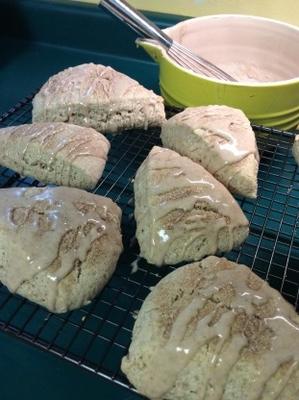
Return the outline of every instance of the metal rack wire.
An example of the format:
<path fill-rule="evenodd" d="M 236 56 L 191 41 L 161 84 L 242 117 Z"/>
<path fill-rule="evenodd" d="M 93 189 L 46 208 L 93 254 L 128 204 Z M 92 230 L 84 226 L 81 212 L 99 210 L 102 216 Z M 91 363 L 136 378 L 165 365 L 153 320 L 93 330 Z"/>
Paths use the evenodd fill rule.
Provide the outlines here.
<path fill-rule="evenodd" d="M 130 387 L 120 370 L 120 359 L 126 354 L 130 342 L 135 313 L 140 307 L 151 287 L 170 271 L 171 267 L 160 269 L 148 266 L 144 259 L 139 261 L 137 272 L 133 273 L 131 264 L 138 256 L 138 246 L 135 239 L 135 223 L 133 215 L 133 188 L 132 181 L 137 169 L 153 145 L 160 143 L 158 130 L 126 132 L 119 136 L 109 137 L 112 146 L 104 174 L 95 192 L 110 197 L 119 204 L 123 211 L 122 227 L 125 250 L 119 262 L 116 272 L 102 293 L 90 304 L 78 310 L 61 315 L 55 315 L 36 305 L 16 295 L 10 294 L 5 287 L 0 286 L 0 329 L 6 331 L 78 365 L 108 378 L 122 385 Z M 237 199 L 250 222 L 250 234 L 243 246 L 225 255 L 230 259 L 247 265 L 256 273 L 281 292 L 285 298 L 299 309 L 299 171 L 291 154 L 293 133 L 255 126 L 261 158 L 259 173 L 259 191 L 257 200 Z M 16 105 L 0 118 L 0 127 L 31 122 L 31 96 Z M 22 178 L 13 171 L 0 167 L 0 187 L 40 185 L 31 178 Z"/>

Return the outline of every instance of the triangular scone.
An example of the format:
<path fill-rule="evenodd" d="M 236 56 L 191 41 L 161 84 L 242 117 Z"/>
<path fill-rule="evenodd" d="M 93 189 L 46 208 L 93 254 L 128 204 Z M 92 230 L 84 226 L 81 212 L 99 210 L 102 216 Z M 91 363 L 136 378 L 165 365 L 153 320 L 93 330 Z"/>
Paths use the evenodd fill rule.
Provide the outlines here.
<path fill-rule="evenodd" d="M 165 115 L 163 99 L 152 91 L 145 88 L 136 81 L 110 67 L 91 63 L 69 68 L 51 77 L 43 86 L 33 100 L 33 122 L 48 122 L 57 121 L 68 122 L 83 126 L 91 127 L 102 133 L 113 133 L 132 128 L 142 128 L 146 129 L 150 126 L 160 126 L 165 119 Z"/>
<path fill-rule="evenodd" d="M 292 149 L 294 157 L 298 165 L 299 165 L 299 135 L 296 135 L 293 146 L 293 149 Z"/>
<path fill-rule="evenodd" d="M 89 189 L 93 189 L 102 175 L 107 159 L 107 154 L 110 148 L 110 143 L 104 136 L 92 129 L 64 123 L 37 123 L 10 127 L 0 129 L 0 165 L 10 168 L 25 176 L 31 176 L 45 183 Z"/>
<path fill-rule="evenodd" d="M 257 192 L 257 176 L 259 161 L 259 156 L 254 133 L 247 118 L 244 113 L 240 110 L 224 106 L 211 105 L 213 106 L 208 106 L 189 108 L 171 118 L 163 125 L 161 137 L 164 146 L 174 150 L 200 164 L 210 172 L 232 192 L 247 197 L 256 198 Z"/>
<path fill-rule="evenodd" d="M 134 326 L 132 341 L 127 355 L 122 360 L 121 368 L 138 392 L 150 399 L 197 400 L 297 400 L 299 391 L 299 317 L 294 309 L 279 293 L 246 267 L 216 256 L 211 256 L 201 261 L 177 268 L 161 280 L 152 290 L 143 303 Z"/>
<path fill-rule="evenodd" d="M 171 150 L 159 147 L 154 147 L 137 172 L 134 183 L 135 203 L 135 216 L 137 224 L 137 231 L 136 235 L 140 246 L 140 254 L 150 263 L 160 266 L 164 264 L 174 264 L 184 261 L 200 260 L 207 255 L 228 251 L 242 243 L 248 235 L 248 222 L 238 204 L 226 188 L 201 166 Z"/>
<path fill-rule="evenodd" d="M 108 281 L 115 269 L 118 258 L 122 250 L 122 244 L 120 228 L 121 210 L 112 200 L 77 189 L 61 187 L 57 188 L 22 188 L 0 189 L 0 280 L 11 292 L 15 292 L 57 313 L 65 312 L 85 305 L 97 295 Z"/>

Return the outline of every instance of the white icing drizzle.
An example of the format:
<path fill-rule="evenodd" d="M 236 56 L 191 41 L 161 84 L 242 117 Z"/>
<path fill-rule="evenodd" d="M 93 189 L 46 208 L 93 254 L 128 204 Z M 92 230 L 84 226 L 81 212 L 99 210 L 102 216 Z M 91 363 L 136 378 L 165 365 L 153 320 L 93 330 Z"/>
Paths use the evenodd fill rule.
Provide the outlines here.
<path fill-rule="evenodd" d="M 141 259 L 142 258 L 138 255 L 136 259 L 130 264 L 132 268 L 131 270 L 131 274 L 135 274 L 138 270 L 138 264 Z"/>
<path fill-rule="evenodd" d="M 242 111 L 225 106 L 211 105 L 212 106 L 191 107 L 176 115 L 167 122 L 164 129 L 176 129 L 176 134 L 171 131 L 166 135 L 162 135 L 163 141 L 166 145 L 184 155 L 188 155 L 196 161 L 196 148 L 192 149 L 185 150 L 185 144 L 177 140 L 177 135 L 181 133 L 179 130 L 180 125 L 187 126 L 192 130 L 194 134 L 204 138 L 205 142 L 209 144 L 210 150 L 216 155 L 208 159 L 201 160 L 202 165 L 211 173 L 215 174 L 227 165 L 234 164 L 239 162 L 250 154 L 254 155 L 257 161 L 259 161 L 259 156 L 254 133 L 251 128 L 250 123 Z M 231 176 L 228 181 L 232 178 Z"/>
<path fill-rule="evenodd" d="M 146 162 L 153 178 L 150 182 L 153 199 L 150 201 L 155 205 L 152 218 L 153 222 L 151 226 L 149 258 L 154 259 L 156 265 L 162 265 L 172 243 L 177 239 L 181 237 L 183 233 L 188 232 L 188 240 L 185 241 L 182 252 L 182 258 L 187 250 L 200 236 L 209 237 L 211 244 L 211 254 L 217 253 L 218 245 L 218 239 L 219 231 L 225 227 L 231 230 L 238 226 L 248 226 L 248 221 L 229 192 L 204 169 L 198 165 L 194 171 L 194 162 L 170 150 L 157 147 L 154 147 L 148 157 Z M 197 202 L 208 203 L 212 210 L 216 210 L 221 216 L 212 224 L 208 224 L 202 214 L 193 210 Z M 185 213 L 192 212 L 184 222 L 176 221 L 173 228 L 169 229 L 161 220 L 171 212 L 177 210 Z M 233 248 L 232 235 L 229 235 L 230 244 Z M 139 184 L 139 174 L 137 174 L 135 184 Z M 163 179 L 154 179 L 163 173 Z M 229 217 L 230 223 L 226 223 Z"/>
<path fill-rule="evenodd" d="M 54 100 L 55 99 L 66 106 L 69 104 L 68 114 L 70 115 L 75 110 L 74 105 L 77 104 L 83 105 L 89 99 L 94 98 L 99 104 L 112 99 L 121 99 L 124 97 L 134 97 L 140 90 L 140 86 L 138 82 L 108 66 L 98 65 L 90 63 L 80 65 L 66 69 L 51 77 L 43 86 L 41 90 L 36 97 L 43 101 L 43 108 L 51 107 Z"/>
<path fill-rule="evenodd" d="M 48 179 L 53 180 L 53 174 L 55 173 L 55 183 L 67 185 L 72 185 L 71 172 L 73 165 L 79 157 L 96 157 L 99 162 L 100 170 L 104 168 L 110 145 L 106 138 L 93 130 L 69 124 L 61 123 L 37 123 L 35 124 L 21 125 L 17 127 L 11 127 L 0 129 L 0 142 L 5 150 L 0 157 L 1 163 L 7 167 L 15 169 L 21 174 L 40 174 L 37 178 L 41 179 L 47 183 Z M 68 174 L 64 174 L 64 169 L 68 167 Z M 30 156 L 28 154 L 30 149 L 32 150 Z"/>
<path fill-rule="evenodd" d="M 49 302 L 53 309 L 56 299 L 56 292 L 59 282 L 72 272 L 78 262 L 84 262 L 93 242 L 105 234 L 113 234 L 111 224 L 106 223 L 108 199 L 100 198 L 76 189 L 67 188 L 16 188 L 1 190 L 0 203 L 0 223 L 4 225 L 8 236 L 12 241 L 17 239 L 17 243 L 22 244 L 21 256 L 16 259 L 15 254 L 9 254 L 8 250 L 13 251 L 13 246 L 8 246 L 6 256 L 9 265 L 5 284 L 11 292 L 16 292 L 22 283 L 33 278 L 37 274 L 48 269 L 47 276 L 52 284 L 49 293 Z M 94 201 L 90 202 L 91 197 L 95 197 Z"/>
<path fill-rule="evenodd" d="M 63 121 L 83 126 L 90 126 L 101 132 L 114 132 L 135 127 L 147 128 L 152 125 L 160 125 L 165 119 L 165 113 L 162 97 L 158 96 L 151 90 L 145 88 L 135 80 L 119 72 L 108 66 L 98 64 L 88 63 L 65 69 L 49 79 L 33 99 L 33 121 Z"/>
<path fill-rule="evenodd" d="M 224 397 L 229 374 L 248 349 L 248 337 L 245 336 L 246 328 L 246 323 L 242 331 L 232 332 L 232 326 L 237 315 L 245 312 L 248 317 L 254 315 L 256 306 L 263 306 L 270 302 L 273 306 L 273 313 L 267 318 L 263 318 L 263 323 L 272 332 L 270 340 L 270 349 L 260 350 L 259 359 L 260 372 L 257 376 L 246 399 L 251 400 L 259 400 L 263 394 L 268 381 L 277 371 L 281 365 L 287 362 L 291 362 L 291 366 L 283 378 L 280 385 L 276 385 L 276 389 L 269 394 L 271 400 L 276 400 L 287 384 L 288 380 L 299 364 L 299 327 L 292 319 L 295 314 L 289 304 L 281 298 L 280 294 L 272 289 L 264 282 L 260 284 L 258 289 L 250 289 L 247 284 L 247 278 L 251 272 L 242 267 L 235 264 L 234 268 L 219 270 L 210 274 L 207 279 L 203 288 L 198 291 L 198 295 L 185 307 L 181 309 L 174 319 L 168 338 L 164 346 L 155 350 L 150 362 L 147 366 L 147 375 L 152 377 L 150 398 L 161 399 L 173 388 L 180 373 L 192 360 L 200 349 L 214 339 L 218 339 L 216 348 L 207 367 L 208 372 L 205 384 L 205 389 L 198 393 L 198 400 L 220 400 Z M 206 304 L 208 300 L 222 288 L 228 285 L 233 287 L 233 296 L 229 307 L 225 307 L 220 317 L 212 322 L 218 307 L 204 317 L 198 318 L 199 312 Z M 198 319 L 193 332 L 187 334 L 187 328 L 193 319 Z M 222 258 L 217 261 L 223 262 Z"/>

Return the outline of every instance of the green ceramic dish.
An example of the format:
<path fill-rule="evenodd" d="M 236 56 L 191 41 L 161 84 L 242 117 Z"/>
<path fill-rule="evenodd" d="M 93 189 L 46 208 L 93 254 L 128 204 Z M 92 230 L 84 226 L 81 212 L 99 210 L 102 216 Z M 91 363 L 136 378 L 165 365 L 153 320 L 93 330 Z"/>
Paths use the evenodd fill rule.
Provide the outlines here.
<path fill-rule="evenodd" d="M 172 38 L 215 63 L 233 75 L 238 79 L 238 83 L 226 82 L 203 77 L 179 66 L 170 59 L 165 50 L 153 43 L 145 40 L 138 40 L 139 43 L 160 66 L 160 86 L 162 94 L 169 105 L 181 107 L 215 104 L 223 104 L 242 109 L 251 120 L 257 124 L 276 127 L 283 129 L 290 129 L 299 124 L 299 29 L 291 25 L 259 17 L 236 15 L 219 15 L 189 19 L 165 30 Z"/>

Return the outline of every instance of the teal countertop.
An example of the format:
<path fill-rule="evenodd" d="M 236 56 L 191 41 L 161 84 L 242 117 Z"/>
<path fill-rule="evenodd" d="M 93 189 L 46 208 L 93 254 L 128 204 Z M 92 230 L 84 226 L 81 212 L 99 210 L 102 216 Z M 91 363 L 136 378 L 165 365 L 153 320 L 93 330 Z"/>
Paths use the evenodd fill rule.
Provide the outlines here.
<path fill-rule="evenodd" d="M 0 112 L 4 112 L 22 98 L 28 95 L 46 81 L 49 76 L 66 67 L 86 62 L 93 62 L 109 65 L 134 78 L 147 87 L 158 91 L 158 68 L 145 53 L 142 49 L 137 49 L 135 43 L 136 35 L 130 29 L 98 7 L 83 3 L 78 4 L 66 1 L 36 0 L 1 0 L 0 27 Z M 148 13 L 149 17 L 162 27 L 166 27 L 179 21 L 180 17 L 152 14 Z"/>
<path fill-rule="evenodd" d="M 87 400 L 95 398 L 101 400 L 136 400 L 141 398 L 139 396 L 115 384 L 112 384 L 105 379 L 93 373 L 89 372 L 66 361 L 58 358 L 54 355 L 43 351 L 19 340 L 4 333 L 0 332 L 0 399 L 5 400 L 28 399 L 33 400 L 38 399 L 49 400 L 58 399 Z"/>

